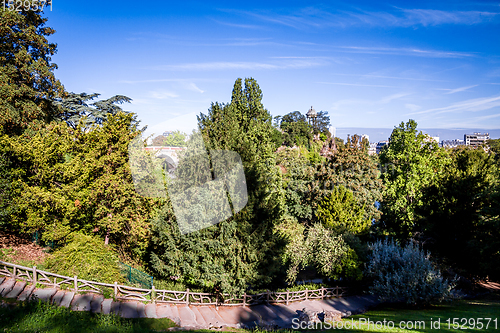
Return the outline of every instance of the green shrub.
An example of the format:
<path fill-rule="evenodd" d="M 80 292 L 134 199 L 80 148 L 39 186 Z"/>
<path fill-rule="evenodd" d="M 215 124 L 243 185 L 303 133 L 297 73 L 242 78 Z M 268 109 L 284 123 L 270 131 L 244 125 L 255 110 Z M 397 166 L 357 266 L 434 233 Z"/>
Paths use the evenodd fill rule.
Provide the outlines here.
<path fill-rule="evenodd" d="M 370 226 L 370 220 L 364 217 L 365 213 L 364 206 L 360 205 L 354 197 L 353 192 L 341 185 L 332 189 L 330 194 L 323 199 L 318 205 L 316 212 L 317 217 L 325 227 L 330 228 L 338 234 L 346 233 L 359 234 L 367 231 Z"/>
<path fill-rule="evenodd" d="M 66 245 L 55 251 L 51 257 L 47 260 L 47 266 L 49 271 L 71 277 L 75 275 L 80 279 L 109 283 L 117 282 L 124 283 L 125 279 L 121 274 L 117 255 L 110 245 L 105 245 L 104 241 L 94 236 L 90 236 L 79 233 L 75 233 L 70 236 Z"/>
<path fill-rule="evenodd" d="M 396 302 L 403 301 L 411 305 L 427 305 L 431 303 L 439 302 L 449 297 L 452 286 L 449 282 L 442 277 L 438 269 L 434 267 L 433 263 L 429 260 L 429 256 L 414 243 L 410 243 L 403 248 L 393 241 L 384 240 L 386 241 L 378 241 L 369 245 L 371 251 L 365 273 L 367 277 L 373 278 L 373 283 L 370 289 L 371 293 L 379 296 L 382 301 L 387 301 Z"/>

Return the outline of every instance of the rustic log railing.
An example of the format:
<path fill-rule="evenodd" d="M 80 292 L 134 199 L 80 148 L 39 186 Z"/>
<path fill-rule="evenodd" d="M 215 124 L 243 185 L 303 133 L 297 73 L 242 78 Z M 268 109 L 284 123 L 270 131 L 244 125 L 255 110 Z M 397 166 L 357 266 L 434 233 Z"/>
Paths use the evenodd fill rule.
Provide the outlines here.
<path fill-rule="evenodd" d="M 156 303 L 165 303 L 195 305 L 250 306 L 265 303 L 283 303 L 287 304 L 298 301 L 344 297 L 347 293 L 347 288 L 343 287 L 323 288 L 312 290 L 277 292 L 269 292 L 254 294 L 233 295 L 225 294 L 221 295 L 222 299 L 213 294 L 193 292 L 188 289 L 184 291 L 156 290 L 154 286 L 150 289 L 145 289 L 122 285 L 116 282 L 112 284 L 83 280 L 76 276 L 69 277 L 37 269 L 36 267 L 27 267 L 11 263 L 0 261 L 0 275 L 16 279 L 21 279 L 31 283 L 61 289 L 68 289 L 75 292 L 90 292 L 100 294 L 120 300 L 133 300 Z"/>

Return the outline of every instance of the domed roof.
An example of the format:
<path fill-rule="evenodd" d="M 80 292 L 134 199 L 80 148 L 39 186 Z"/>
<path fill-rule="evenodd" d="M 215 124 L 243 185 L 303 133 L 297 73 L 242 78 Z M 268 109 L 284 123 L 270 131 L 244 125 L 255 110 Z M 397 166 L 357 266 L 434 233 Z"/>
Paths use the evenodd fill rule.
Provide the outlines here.
<path fill-rule="evenodd" d="M 311 105 L 311 107 L 307 113 L 308 114 L 306 114 L 308 118 L 312 117 L 314 117 L 312 118 L 317 117 L 317 112 L 313 108 Z"/>

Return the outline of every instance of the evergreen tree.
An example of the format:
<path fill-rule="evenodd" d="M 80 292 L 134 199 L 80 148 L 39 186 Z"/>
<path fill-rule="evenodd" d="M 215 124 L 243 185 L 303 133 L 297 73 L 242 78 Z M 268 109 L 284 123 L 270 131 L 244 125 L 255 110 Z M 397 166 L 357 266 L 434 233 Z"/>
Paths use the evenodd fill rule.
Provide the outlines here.
<path fill-rule="evenodd" d="M 317 117 L 315 121 L 315 133 L 323 133 L 328 135 L 326 136 L 331 136 L 330 131 L 329 133 L 330 122 L 330 118 L 328 115 L 328 111 L 321 111 L 317 113 Z"/>
<path fill-rule="evenodd" d="M 312 208 L 308 200 L 309 194 L 313 185 L 316 172 L 316 166 L 312 164 L 308 158 L 309 153 L 304 146 L 299 149 L 286 147 L 277 153 L 277 161 L 283 173 L 283 186 L 285 194 L 285 201 L 288 214 L 294 217 L 302 223 L 311 221 L 313 215 Z"/>
<path fill-rule="evenodd" d="M 326 227 L 331 229 L 337 234 L 349 233 L 354 234 L 359 234 L 367 231 L 370 226 L 371 221 L 364 218 L 364 207 L 359 205 L 351 192 L 341 185 L 342 186 L 335 187 L 331 193 L 320 202 L 316 211 L 316 216 L 322 223 Z"/>
<path fill-rule="evenodd" d="M 46 37 L 54 34 L 54 30 L 45 26 L 47 19 L 42 17 L 42 13 L 38 11 L 22 11 L 0 10 L 0 128 L 3 128 L 3 133 L 10 135 L 19 135 L 29 128 L 31 133 L 53 119 L 59 111 L 52 103 L 52 99 L 61 95 L 63 91 L 63 86 L 54 76 L 53 70 L 58 67 L 50 61 L 56 50 L 56 44 L 49 43 Z"/>
<path fill-rule="evenodd" d="M 353 193 L 354 197 L 361 207 L 364 207 L 364 219 L 370 221 L 375 220 L 379 220 L 381 215 L 375 204 L 381 201 L 383 187 L 378 168 L 374 160 L 370 158 L 363 146 L 357 141 L 357 137 L 353 135 L 343 148 L 339 148 L 335 154 L 327 159 L 326 163 L 319 165 L 314 185 L 310 192 L 309 199 L 311 205 L 315 210 L 317 205 L 325 196 L 329 195 L 334 188 L 340 186 L 344 187 Z"/>
<path fill-rule="evenodd" d="M 280 242 L 273 233 L 273 224 L 283 215 L 284 205 L 280 174 L 275 161 L 273 135 L 276 129 L 272 126 L 270 113 L 262 106 L 262 93 L 255 79 L 245 79 L 244 87 L 242 80 L 238 78 L 234 85 L 231 100 L 228 104 L 212 103 L 208 114 L 200 114 L 198 121 L 206 148 L 214 161 L 213 151 L 220 150 L 234 151 L 240 155 L 245 173 L 248 196 L 248 204 L 233 216 L 213 226 L 181 236 L 175 222 L 173 212 L 168 204 L 158 218 L 153 223 L 155 227 L 151 257 L 151 268 L 158 274 L 164 277 L 171 277 L 188 285 L 209 290 L 222 290 L 226 292 L 240 291 L 250 285 L 258 287 L 270 283 L 280 271 Z"/>
<path fill-rule="evenodd" d="M 128 146 L 131 140 L 141 133 L 134 124 L 135 118 L 133 114 L 119 113 L 107 116 L 102 125 L 95 125 L 83 132 L 83 122 L 74 129 L 64 123 L 51 124 L 39 130 L 27 144 L 24 140 L 13 137 L 9 139 L 12 158 L 15 162 L 12 169 L 15 176 L 12 180 L 13 193 L 10 204 L 17 209 L 10 214 L 9 227 L 29 233 L 41 231 L 43 241 L 63 241 L 71 232 L 81 231 L 87 234 L 95 234 L 118 246 L 123 253 L 136 256 L 141 256 L 148 244 L 149 225 L 148 220 L 155 206 L 155 201 L 140 196 L 135 190 L 128 161 Z"/>
<path fill-rule="evenodd" d="M 446 265 L 451 266 L 458 272 L 470 276 L 487 277 L 500 276 L 500 245 L 498 195 L 498 181 L 495 176 L 497 172 L 494 157 L 488 154 L 481 148 L 462 147 L 451 151 L 451 162 L 447 169 L 435 183 L 423 191 L 424 203 L 416 213 L 421 216 L 418 225 L 420 239 L 435 256 L 441 258 Z"/>
<path fill-rule="evenodd" d="M 97 93 L 89 94 L 83 93 L 79 94 L 73 93 L 68 93 L 63 97 L 55 100 L 55 104 L 60 107 L 61 112 L 58 114 L 57 118 L 64 121 L 73 128 L 75 128 L 82 122 L 81 126 L 85 129 L 88 128 L 93 124 L 102 125 L 108 115 L 114 115 L 120 112 L 128 113 L 128 111 L 124 111 L 118 104 L 128 103 L 132 100 L 127 96 L 117 95 L 105 100 L 100 100 L 89 104 L 88 102 L 92 101 L 101 95 Z M 139 123 L 134 120 L 137 124 Z"/>

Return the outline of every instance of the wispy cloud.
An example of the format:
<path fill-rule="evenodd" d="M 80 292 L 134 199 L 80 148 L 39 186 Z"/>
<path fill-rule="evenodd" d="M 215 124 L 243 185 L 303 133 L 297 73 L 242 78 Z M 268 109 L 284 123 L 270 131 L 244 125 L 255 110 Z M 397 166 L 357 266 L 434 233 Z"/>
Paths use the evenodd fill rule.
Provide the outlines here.
<path fill-rule="evenodd" d="M 455 58 L 472 57 L 477 55 L 473 53 L 458 52 L 452 51 L 427 50 L 415 48 L 398 48 L 376 47 L 352 46 L 341 46 L 338 48 L 346 52 L 354 53 L 375 54 L 402 55 L 424 57 L 447 58 Z"/>
<path fill-rule="evenodd" d="M 394 100 L 397 100 L 403 97 L 410 95 L 409 93 L 399 93 L 391 95 L 382 98 L 380 101 L 380 103 L 385 104 L 389 103 Z"/>
<path fill-rule="evenodd" d="M 377 78 L 388 79 L 402 80 L 419 81 L 423 81 L 442 82 L 448 82 L 450 81 L 432 79 L 424 78 L 406 77 L 388 76 L 384 75 L 368 74 L 350 74 L 338 73 L 334 73 L 330 75 L 341 76 L 350 76 L 366 78 L 372 78 L 379 79 Z"/>
<path fill-rule="evenodd" d="M 454 89 L 437 89 L 439 90 L 443 90 L 448 91 L 444 94 L 453 94 L 455 93 L 464 91 L 474 87 L 476 87 L 479 85 L 473 85 L 469 86 L 461 87 Z"/>
<path fill-rule="evenodd" d="M 147 95 L 151 98 L 156 99 L 165 99 L 174 98 L 178 97 L 178 95 L 172 92 L 168 91 L 152 91 Z"/>
<path fill-rule="evenodd" d="M 421 106 L 414 104 L 407 103 L 409 104 L 405 104 L 405 107 L 410 110 L 412 111 L 416 111 L 422 108 L 421 107 Z"/>
<path fill-rule="evenodd" d="M 500 16 L 500 11 L 479 11 L 475 10 L 463 11 L 449 11 L 430 9 L 413 9 L 393 7 L 387 11 L 370 11 L 360 10 L 356 11 L 348 10 L 327 10 L 311 6 L 292 11 L 286 13 L 274 11 L 256 11 L 222 10 L 227 12 L 231 12 L 251 17 L 258 20 L 281 25 L 297 29 L 339 27 L 360 26 L 358 25 L 381 26 L 408 27 L 421 26 L 434 26 L 446 24 L 452 24 L 471 25 L 494 21 Z"/>
<path fill-rule="evenodd" d="M 200 71 L 223 70 L 240 70 L 244 69 L 253 70 L 265 70 L 288 69 L 298 69 L 322 66 L 329 64 L 325 60 L 317 59 L 316 60 L 310 59 L 295 59 L 291 60 L 288 60 L 272 62 L 216 62 L 194 63 L 189 63 L 173 65 L 168 65 L 158 66 L 151 68 L 155 70 L 178 71 Z"/>
<path fill-rule="evenodd" d="M 475 112 L 487 110 L 491 109 L 495 107 L 500 107 L 500 96 L 494 96 L 490 97 L 471 99 L 452 104 L 445 107 L 429 109 L 421 111 L 410 113 L 406 115 L 419 114 L 423 114 L 432 113 L 436 114 L 447 113 L 454 112 L 452 113 L 465 112 Z"/>
<path fill-rule="evenodd" d="M 426 26 L 445 24 L 462 24 L 471 25 L 490 21 L 498 17 L 499 12 L 473 11 L 447 11 L 428 9 L 400 9 L 403 14 L 401 23 L 409 26 L 418 24 Z"/>
<path fill-rule="evenodd" d="M 366 87 L 372 87 L 391 88 L 397 88 L 397 86 L 379 85 L 364 84 L 354 83 L 333 82 L 332 82 L 316 82 L 320 84 L 337 85 L 347 86 Z"/>
<path fill-rule="evenodd" d="M 264 27 L 257 25 L 246 24 L 234 23 L 226 22 L 213 19 L 213 21 L 219 24 L 227 26 L 245 29 L 261 29 Z"/>
<path fill-rule="evenodd" d="M 354 105 L 363 106 L 369 106 L 373 108 L 375 106 L 380 106 L 388 104 L 392 102 L 412 94 L 404 92 L 393 94 L 381 98 L 377 100 L 352 99 L 340 100 L 334 103 L 332 107 L 333 110 L 342 110 L 346 106 L 356 106 Z"/>
<path fill-rule="evenodd" d="M 151 83 L 172 82 L 177 82 L 181 84 L 186 85 L 190 84 L 192 82 L 218 82 L 225 81 L 222 79 L 218 79 L 212 78 L 214 79 L 200 78 L 167 78 L 165 79 L 156 79 L 134 80 L 121 80 L 117 82 L 121 83 L 132 84 Z"/>
<path fill-rule="evenodd" d="M 187 83 L 186 81 L 183 86 L 187 89 L 192 91 L 200 93 L 204 93 L 204 91 L 198 87 L 195 83 L 191 82 Z"/>

